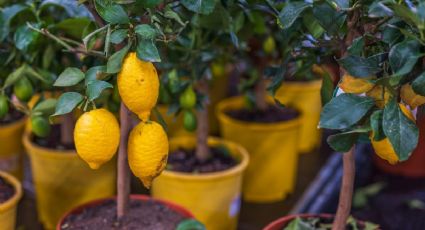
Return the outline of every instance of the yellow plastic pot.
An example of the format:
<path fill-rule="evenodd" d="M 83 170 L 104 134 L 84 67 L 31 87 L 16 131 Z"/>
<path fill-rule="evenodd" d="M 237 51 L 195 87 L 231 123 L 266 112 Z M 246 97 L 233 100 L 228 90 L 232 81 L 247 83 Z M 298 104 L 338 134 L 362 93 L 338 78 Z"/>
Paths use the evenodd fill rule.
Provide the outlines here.
<path fill-rule="evenodd" d="M 295 108 L 301 112 L 301 119 L 302 121 L 299 145 L 299 151 L 302 153 L 310 152 L 320 145 L 321 137 L 321 131 L 317 128 L 320 118 L 320 114 L 322 105 L 321 102 L 321 93 L 322 79 L 318 80 L 305 82 L 284 82 L 276 93 L 276 97 L 281 103 Z"/>
<path fill-rule="evenodd" d="M 24 149 L 22 143 L 22 135 L 25 128 L 26 118 L 23 118 L 15 122 L 5 125 L 0 125 L 0 170 L 5 171 L 10 173 L 19 179 L 22 179 L 23 170 L 23 153 Z"/>
<path fill-rule="evenodd" d="M 183 118 L 182 114 L 179 114 L 176 118 L 174 114 L 167 114 L 168 110 L 168 106 L 166 105 L 157 105 L 156 107 L 167 125 L 167 132 L 168 136 L 172 137 L 179 136 L 185 136 L 190 135 L 188 136 L 193 136 L 195 132 L 190 132 L 185 130 L 183 126 Z M 156 120 L 157 120 L 155 116 L 151 116 Z"/>
<path fill-rule="evenodd" d="M 240 121 L 229 117 L 225 112 L 229 110 L 240 109 L 244 108 L 244 99 L 241 97 L 233 97 L 220 102 L 216 110 L 220 125 L 221 134 L 223 138 L 240 144 L 245 147 L 250 155 L 250 162 L 244 176 L 243 189 L 243 196 L 245 200 L 252 202 L 273 202 L 283 200 L 287 194 L 292 192 L 294 188 L 296 176 L 298 157 L 298 139 L 301 119 L 299 117 L 289 121 L 270 123 L 260 123 Z"/>
<path fill-rule="evenodd" d="M 114 161 L 110 161 L 97 170 L 91 170 L 87 164 L 79 158 L 75 151 L 71 150 L 62 150 L 50 149 L 38 146 L 30 141 L 30 134 L 26 133 L 23 138 L 24 145 L 30 157 L 34 184 L 36 193 L 37 210 L 40 220 L 46 229 L 54 229 L 61 216 L 67 211 L 77 206 L 92 200 L 109 197 L 115 194 L 116 188 L 116 165 Z"/>
<path fill-rule="evenodd" d="M 0 177 L 1 177 L 7 181 L 7 183 L 11 184 L 13 187 L 15 192 L 13 196 L 8 200 L 5 202 L 0 204 L 0 225 L 2 230 L 14 230 L 15 228 L 17 207 L 18 203 L 22 196 L 22 188 L 20 183 L 16 178 L 9 174 L 3 171 L 0 171 Z"/>
<path fill-rule="evenodd" d="M 238 165 L 225 171 L 211 173 L 195 174 L 176 172 L 166 170 L 157 178 L 153 182 L 151 193 L 153 197 L 170 201 L 180 205 L 192 212 L 197 219 L 204 223 L 208 230 L 229 230 L 236 229 L 238 216 L 240 207 L 241 191 L 243 173 L 248 164 L 249 158 L 246 150 L 239 145 L 229 141 L 215 138 L 209 138 L 207 143 L 211 146 L 223 146 L 227 147 L 232 155 L 239 161 Z M 184 136 L 170 139 L 170 152 L 179 148 L 183 148 L 190 149 L 195 147 L 196 141 L 194 137 Z"/>

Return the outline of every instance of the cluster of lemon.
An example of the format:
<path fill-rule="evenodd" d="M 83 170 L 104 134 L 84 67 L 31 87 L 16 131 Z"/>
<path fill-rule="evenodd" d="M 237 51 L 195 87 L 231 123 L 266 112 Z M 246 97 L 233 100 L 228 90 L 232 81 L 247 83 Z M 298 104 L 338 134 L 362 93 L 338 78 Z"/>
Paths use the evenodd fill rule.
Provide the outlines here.
<path fill-rule="evenodd" d="M 141 61 L 134 52 L 128 54 L 123 63 L 122 68 L 119 74 L 117 83 L 119 92 L 123 103 L 133 112 L 138 115 L 141 121 L 138 125 L 134 127 L 129 136 L 128 143 L 128 159 L 131 170 L 143 183 L 146 187 L 150 187 L 152 180 L 162 172 L 166 165 L 168 153 L 168 138 L 162 126 L 155 122 L 149 120 L 150 114 L 157 101 L 159 90 L 159 81 L 157 71 L 152 63 Z M 77 121 L 74 133 L 75 144 L 77 152 L 82 159 L 87 162 L 92 169 L 97 169 L 104 163 L 110 160 L 116 152 L 119 145 L 120 135 L 120 130 L 118 122 L 114 115 L 105 109 L 95 109 L 82 115 Z"/>
<path fill-rule="evenodd" d="M 339 87 L 346 93 L 361 94 L 365 94 L 370 97 L 374 99 L 376 106 L 382 109 L 385 105 L 392 97 L 390 90 L 385 88 L 381 85 L 378 85 L 369 80 L 375 79 L 373 77 L 369 79 L 361 78 L 356 78 L 347 74 L 343 76 L 342 80 L 339 84 Z M 376 154 L 383 159 L 387 160 L 389 163 L 394 164 L 400 161 L 391 143 L 387 137 L 381 140 L 377 141 L 374 140 L 375 133 L 372 131 L 369 136 L 371 142 Z M 414 92 L 410 84 L 406 84 L 402 86 L 400 92 L 400 96 L 402 100 L 412 108 L 416 108 L 416 107 L 425 103 L 425 97 L 419 95 Z M 407 117 L 413 121 L 415 121 L 414 117 L 410 110 L 403 104 L 399 102 L 399 106 L 401 110 Z"/>

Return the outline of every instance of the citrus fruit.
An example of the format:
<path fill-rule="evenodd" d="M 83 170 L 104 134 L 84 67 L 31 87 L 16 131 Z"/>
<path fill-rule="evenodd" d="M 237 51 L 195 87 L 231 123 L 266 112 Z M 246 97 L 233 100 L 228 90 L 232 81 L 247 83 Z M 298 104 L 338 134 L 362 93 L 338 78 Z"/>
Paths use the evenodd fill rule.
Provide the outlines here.
<path fill-rule="evenodd" d="M 120 134 L 120 130 L 118 122 L 114 115 L 106 109 L 96 109 L 85 113 L 77 120 L 74 132 L 74 141 L 78 155 L 93 169 L 97 169 L 104 163 L 110 160 L 116 152 L 119 144 Z"/>
<path fill-rule="evenodd" d="M 406 84 L 402 86 L 400 93 L 401 99 L 406 103 L 412 108 L 414 109 L 419 106 L 423 104 L 425 104 L 425 97 L 417 94 L 413 91 L 412 87 L 410 84 Z"/>
<path fill-rule="evenodd" d="M 373 89 L 375 85 L 367 80 L 366 79 L 356 78 L 350 75 L 346 74 L 342 77 L 342 81 L 337 85 L 346 93 L 350 93 L 359 94 L 367 92 Z"/>
<path fill-rule="evenodd" d="M 6 96 L 4 95 L 0 95 L 0 119 L 4 117 L 5 117 L 9 110 L 8 100 Z"/>
<path fill-rule="evenodd" d="M 159 124 L 153 121 L 145 122 L 141 121 L 136 127 L 134 127 L 129 136 L 128 145 L 128 159 L 130 168 L 134 174 L 136 176 L 142 181 L 145 187 L 149 188 L 153 179 L 159 175 L 166 166 L 168 154 L 168 139 L 163 127 Z"/>
<path fill-rule="evenodd" d="M 51 127 L 47 119 L 43 117 L 39 116 L 35 116 L 31 118 L 31 128 L 33 133 L 37 136 L 43 138 L 47 137 L 50 133 L 51 129 Z"/>
<path fill-rule="evenodd" d="M 197 126 L 197 119 L 194 113 L 190 110 L 185 110 L 183 116 L 183 122 L 184 128 L 188 131 L 192 132 L 196 130 Z"/>
<path fill-rule="evenodd" d="M 193 90 L 191 86 L 190 86 L 185 89 L 185 90 L 180 96 L 179 98 L 180 106 L 185 109 L 190 109 L 194 107 L 196 103 L 196 94 Z"/>
<path fill-rule="evenodd" d="M 220 77 L 225 75 L 225 67 L 223 63 L 217 62 L 213 62 L 211 65 L 211 70 L 213 77 Z"/>
<path fill-rule="evenodd" d="M 273 52 L 276 48 L 276 44 L 274 38 L 272 36 L 268 36 L 264 42 L 263 43 L 263 49 L 266 54 L 269 54 L 273 53 Z"/>
<path fill-rule="evenodd" d="M 14 93 L 17 98 L 21 101 L 27 102 L 32 96 L 33 94 L 33 86 L 32 86 L 30 81 L 25 77 L 23 77 L 17 81 L 14 85 Z"/>
<path fill-rule="evenodd" d="M 128 108 L 130 110 L 138 115 L 141 120 L 145 121 L 149 118 L 151 110 L 157 102 L 159 90 L 159 81 L 157 71 L 152 63 L 143 61 L 138 59 L 135 52 L 130 52 L 124 60 L 121 71 L 119 72 L 117 81 L 119 93 L 123 102 Z"/>

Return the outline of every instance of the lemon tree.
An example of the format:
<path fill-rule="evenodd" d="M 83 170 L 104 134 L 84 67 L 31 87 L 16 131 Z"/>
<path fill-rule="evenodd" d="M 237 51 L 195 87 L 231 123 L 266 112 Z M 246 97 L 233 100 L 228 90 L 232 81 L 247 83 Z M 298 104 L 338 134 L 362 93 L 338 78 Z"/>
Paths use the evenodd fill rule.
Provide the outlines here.
<path fill-rule="evenodd" d="M 319 127 L 340 131 L 328 138 L 328 143 L 337 151 L 346 152 L 343 157 L 344 171 L 340 201 L 333 229 L 341 229 L 345 224 L 350 211 L 351 203 L 352 186 L 354 178 L 354 146 L 359 140 L 370 139 L 377 154 L 391 163 L 395 163 L 407 160 L 417 146 L 419 132 L 414 119 L 409 110 L 423 105 L 423 55 L 425 19 L 424 14 L 425 4 L 421 2 L 409 3 L 390 1 L 386 2 L 378 1 L 365 2 L 361 1 L 316 1 L 312 2 L 294 1 L 285 4 L 281 11 L 276 14 L 276 18 L 285 30 L 290 30 L 306 16 L 310 15 L 311 23 L 317 23 L 324 31 L 323 36 L 317 37 L 310 43 L 314 46 L 327 48 L 331 50 L 339 64 L 343 75 L 340 82 L 338 92 L 323 108 Z M 327 91 L 334 91 L 331 87 Z M 421 115 L 421 108 L 417 114 Z"/>

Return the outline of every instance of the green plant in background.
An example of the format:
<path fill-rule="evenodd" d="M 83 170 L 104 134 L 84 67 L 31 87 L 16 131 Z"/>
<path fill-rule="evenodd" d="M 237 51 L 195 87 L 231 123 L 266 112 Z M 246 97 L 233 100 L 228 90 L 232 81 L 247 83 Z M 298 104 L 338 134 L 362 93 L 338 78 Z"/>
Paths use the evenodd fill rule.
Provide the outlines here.
<path fill-rule="evenodd" d="M 308 15 L 312 15 L 310 22 L 323 28 L 324 32 L 321 36 L 312 41 L 312 45 L 316 47 L 322 47 L 332 50 L 334 55 L 340 66 L 343 75 L 341 83 L 345 92 L 333 98 L 324 106 L 319 127 L 341 131 L 340 133 L 329 137 L 328 142 L 336 151 L 346 152 L 343 157 L 344 171 L 340 197 L 340 201 L 333 229 L 342 229 L 346 222 L 350 211 L 354 176 L 354 144 L 363 136 L 369 136 L 378 155 L 394 163 L 400 161 L 407 160 L 417 145 L 419 132 L 414 120 L 404 105 L 408 104 L 413 109 L 423 103 L 423 62 L 424 28 L 425 22 L 423 2 L 367 1 L 317 1 L 311 2 L 297 1 L 285 2 L 281 11 L 276 14 L 277 19 L 284 30 L 290 30 Z M 370 83 L 371 87 L 363 87 Z M 366 92 L 365 96 L 359 95 Z M 329 88 L 329 92 L 334 90 Z"/>

